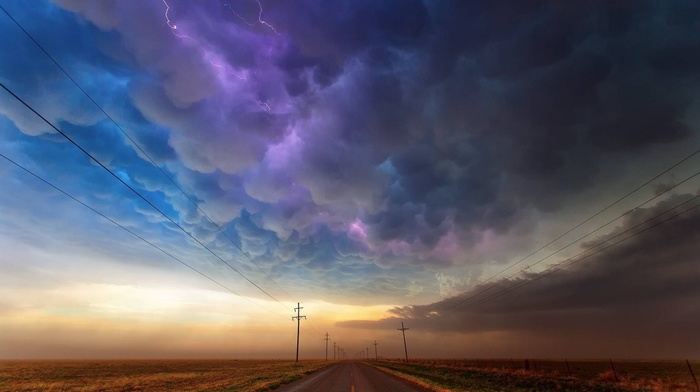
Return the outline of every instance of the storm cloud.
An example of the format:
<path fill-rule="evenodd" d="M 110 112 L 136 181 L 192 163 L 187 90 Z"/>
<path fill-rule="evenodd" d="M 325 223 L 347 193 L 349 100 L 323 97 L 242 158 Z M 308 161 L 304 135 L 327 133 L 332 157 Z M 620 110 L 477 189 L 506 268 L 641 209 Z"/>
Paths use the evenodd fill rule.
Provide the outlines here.
<path fill-rule="evenodd" d="M 584 243 L 579 249 L 579 256 L 559 261 L 543 272 L 511 271 L 512 276 L 479 285 L 463 293 L 432 304 L 409 306 L 393 309 L 394 317 L 376 321 L 350 321 L 338 323 L 343 327 L 391 329 L 404 320 L 415 333 L 436 332 L 460 333 L 466 336 L 500 332 L 501 338 L 510 341 L 510 354 L 524 352 L 540 355 L 603 356 L 619 351 L 637 357 L 666 357 L 691 356 L 699 349 L 692 326 L 700 322 L 697 304 L 700 299 L 698 260 L 695 243 L 700 239 L 697 195 L 682 193 L 652 207 L 635 210 L 626 215 L 623 222 L 609 234 Z M 549 341 L 547 347 L 535 347 L 543 341 Z"/>
<path fill-rule="evenodd" d="M 694 1 L 590 2 L 579 4 L 544 1 L 510 1 L 493 4 L 469 1 L 221 1 L 196 4 L 184 1 L 116 1 L 61 0 L 26 7 L 10 1 L 5 8 L 42 44 L 140 146 L 136 148 L 4 14 L 1 32 L 8 37 L 0 69 L 0 79 L 123 175 L 202 241 L 239 263 L 254 279 L 265 280 L 247 258 L 290 287 L 318 281 L 339 283 L 321 288 L 328 296 L 399 299 L 412 292 L 435 301 L 448 280 L 434 278 L 457 268 L 479 271 L 494 263 L 501 265 L 538 243 L 532 232 L 554 230 L 537 217 L 558 215 L 569 217 L 582 192 L 598 191 L 583 207 L 599 206 L 614 183 L 639 183 L 659 171 L 661 164 L 638 172 L 630 167 L 658 149 L 678 151 L 697 142 L 699 55 L 698 18 L 700 11 Z M 66 160 L 65 180 L 95 197 L 106 194 L 122 205 L 134 226 L 139 216 L 154 224 L 159 218 L 139 203 L 124 201 L 127 193 L 95 174 L 93 165 L 74 154 L 69 160 L 58 157 L 61 143 L 51 129 L 5 95 L 0 104 L 8 128 L 24 135 L 4 133 L 3 142 L 17 155 L 39 163 Z M 197 203 L 197 207 L 149 163 L 151 158 Z M 230 246 L 218 225 L 247 255 Z M 380 295 L 366 281 L 383 282 Z M 625 179 L 609 178 L 609 173 L 620 173 Z M 413 281 L 420 289 L 407 289 Z"/>

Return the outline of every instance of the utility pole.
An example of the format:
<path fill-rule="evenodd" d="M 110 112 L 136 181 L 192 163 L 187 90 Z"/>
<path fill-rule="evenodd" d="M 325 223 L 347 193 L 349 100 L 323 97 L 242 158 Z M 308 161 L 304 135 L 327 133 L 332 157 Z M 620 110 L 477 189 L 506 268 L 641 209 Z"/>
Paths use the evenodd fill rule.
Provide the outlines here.
<path fill-rule="evenodd" d="M 333 347 L 333 352 L 334 360 L 336 360 L 336 343 L 334 340 Z"/>
<path fill-rule="evenodd" d="M 299 302 L 297 308 L 293 308 L 297 314 L 297 316 L 292 317 L 292 320 L 297 320 L 298 324 L 297 332 L 296 349 L 296 363 L 298 363 L 299 353 L 299 343 L 300 323 L 300 319 L 302 318 L 306 319 L 306 316 L 302 316 L 299 311 L 304 307 L 300 307 L 300 303 Z"/>
<path fill-rule="evenodd" d="M 325 340 L 325 359 L 327 362 L 328 358 L 328 352 L 327 354 L 328 348 L 329 334 L 330 333 L 326 332 L 324 340 Z"/>
<path fill-rule="evenodd" d="M 377 346 L 378 344 L 375 339 L 373 346 L 374 344 L 375 354 L 375 360 L 378 360 L 377 350 Z"/>
<path fill-rule="evenodd" d="M 365 358 L 368 359 L 369 359 L 369 349 L 370 348 L 366 347 L 366 354 Z"/>
<path fill-rule="evenodd" d="M 402 321 L 401 324 L 401 328 L 400 328 L 396 330 L 401 330 L 403 335 L 403 339 L 405 352 L 405 358 L 406 364 L 408 361 L 407 348 L 406 344 L 405 331 L 409 329 L 409 328 L 404 327 L 404 323 Z"/>

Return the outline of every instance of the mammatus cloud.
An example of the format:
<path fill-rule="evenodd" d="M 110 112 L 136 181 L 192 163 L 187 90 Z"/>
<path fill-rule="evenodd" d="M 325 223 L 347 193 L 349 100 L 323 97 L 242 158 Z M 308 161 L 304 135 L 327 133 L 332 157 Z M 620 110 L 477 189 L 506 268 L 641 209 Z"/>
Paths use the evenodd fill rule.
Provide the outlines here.
<path fill-rule="evenodd" d="M 340 297 L 358 293 L 369 277 L 381 282 L 385 294 L 399 298 L 408 292 L 404 280 L 413 278 L 433 296 L 455 284 L 434 274 L 454 267 L 479 268 L 488 261 L 504 262 L 533 243 L 529 228 L 537 229 L 537 214 L 565 212 L 579 193 L 596 185 L 603 174 L 657 147 L 696 140 L 697 80 L 697 7 L 692 1 L 615 4 L 597 2 L 581 5 L 513 1 L 496 5 L 473 2 L 268 2 L 231 1 L 205 5 L 179 1 L 112 1 L 62 0 L 47 4 L 25 12 L 19 5 L 7 6 L 47 48 L 209 215 L 257 262 L 277 277 L 287 277 L 294 286 L 303 281 L 343 282 L 323 289 Z M 218 250 L 245 261 L 210 222 L 144 159 L 48 60 L 6 22 L 17 57 L 1 66 L 3 82 L 22 91 L 49 119 L 79 133 L 82 141 L 165 207 L 179 222 Z M 39 136 L 51 131 L 14 104 L 3 101 L 0 109 L 25 135 Z M 83 188 L 96 193 L 112 192 L 82 179 Z M 85 161 L 75 167 L 75 178 L 93 168 Z M 157 220 L 139 205 L 127 206 L 132 212 Z M 82 45 L 52 37 L 63 34 L 79 38 Z"/>

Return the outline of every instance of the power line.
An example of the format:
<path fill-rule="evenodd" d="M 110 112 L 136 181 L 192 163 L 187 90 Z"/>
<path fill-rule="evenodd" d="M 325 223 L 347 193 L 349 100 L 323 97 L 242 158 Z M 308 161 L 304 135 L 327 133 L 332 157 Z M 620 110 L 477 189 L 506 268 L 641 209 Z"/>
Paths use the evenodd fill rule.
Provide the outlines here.
<path fill-rule="evenodd" d="M 675 168 L 687 161 L 694 156 L 700 153 L 700 149 L 698 149 L 693 152 L 673 165 L 637 187 L 633 190 L 624 195 L 591 216 L 577 224 L 565 232 L 517 261 L 506 268 L 493 275 L 482 283 L 485 283 L 491 280 L 537 253 L 565 236 L 601 214 L 611 208 L 618 203 L 628 197 Z"/>
<path fill-rule="evenodd" d="M 191 234 L 140 193 L 121 178 L 66 134 L 42 115 L 5 85 L 4 83 L 0 82 L 0 86 L 31 111 L 86 155 L 92 160 L 105 170 L 113 177 L 159 213 L 178 228 L 189 237 L 246 280 L 260 291 L 265 294 L 276 302 L 280 302 L 278 300 L 226 261 Z"/>
<path fill-rule="evenodd" d="M 405 360 L 407 364 L 408 362 L 407 347 L 406 342 L 405 331 L 410 329 L 406 327 L 405 328 L 403 321 L 401 323 L 401 328 L 396 329 L 399 330 L 401 330 L 403 335 L 403 340 L 405 352 Z"/>
<path fill-rule="evenodd" d="M 296 319 L 298 324 L 297 329 L 296 350 L 296 361 L 298 364 L 299 354 L 299 342 L 300 326 L 300 322 L 301 318 L 302 318 L 306 319 L 306 315 L 301 315 L 300 311 L 304 308 L 300 306 L 299 302 L 296 308 L 294 308 L 294 309 L 297 316 L 292 317 L 292 321 Z"/>
<path fill-rule="evenodd" d="M 470 305 L 470 307 L 477 306 L 481 304 L 530 284 L 554 273 L 569 267 L 575 264 L 632 238 L 693 210 L 700 207 L 700 204 L 697 204 L 660 221 L 629 236 L 600 249 L 595 252 L 584 256 L 578 259 L 574 259 L 585 252 L 585 251 L 552 266 L 543 271 L 531 279 L 523 282 L 519 282 L 498 293 L 486 298 L 479 302 Z M 693 200 L 700 198 L 700 195 L 697 196 L 647 220 L 638 225 L 615 236 L 596 246 L 598 246 L 631 230 L 649 222 L 674 209 Z M 558 268 L 558 267 L 568 262 L 568 264 Z"/>
<path fill-rule="evenodd" d="M 513 290 L 509 290 L 512 286 L 517 286 L 516 289 L 523 285 L 522 282 L 517 282 L 512 285 L 476 302 L 462 306 L 465 303 L 477 297 L 488 290 L 484 290 L 470 297 L 464 298 L 445 309 L 435 318 L 449 315 L 448 311 L 452 310 L 456 313 L 488 301 Z M 602 245 L 611 240 L 629 232 L 683 205 L 700 197 L 700 194 L 657 215 L 614 236 L 599 244 L 551 266 L 538 274 L 533 280 L 540 280 L 543 273 L 545 276 L 551 273 L 544 274 L 546 272 L 557 266 L 561 265 L 574 259 Z M 657 225 L 652 226 L 600 250 L 585 256 L 564 267 L 565 268 L 575 263 L 597 254 L 610 247 L 635 236 Z M 504 281 L 508 281 L 519 274 L 521 271 L 505 278 Z M 489 287 L 492 288 L 497 287 L 495 284 Z M 688 212 L 688 209 L 680 214 Z M 670 218 L 678 216 L 679 214 Z M 697 206 L 690 209 L 696 208 Z"/>
<path fill-rule="evenodd" d="M 32 171 L 24 166 L 1 153 L 0 156 L 17 167 L 54 189 L 113 224 L 152 247 L 193 271 L 238 297 L 242 298 L 263 309 L 282 318 L 287 318 L 271 310 L 266 307 L 255 302 L 248 298 L 241 295 L 232 289 L 182 260 L 128 228 L 117 222 L 91 206 Z"/>
<path fill-rule="evenodd" d="M 641 203 L 632 209 L 610 220 L 604 224 L 576 239 L 564 246 L 554 251 L 548 255 L 531 264 L 527 267 L 512 275 L 511 275 L 505 279 L 509 279 L 517 275 L 527 269 L 539 264 L 565 249 L 575 244 L 594 233 L 600 230 L 621 218 L 625 216 L 630 212 L 647 204 L 696 177 L 700 175 L 700 171 L 690 175 L 690 176 Z M 456 297 L 453 299 L 446 300 L 441 307 L 437 307 L 439 310 L 448 311 L 462 304 L 467 301 L 475 298 L 499 286 L 496 285 L 491 285 L 486 287 L 482 290 L 474 294 L 467 298 L 462 298 Z M 450 301 L 456 301 L 455 303 L 449 304 Z M 485 283 L 492 279 L 488 279 Z"/>
<path fill-rule="evenodd" d="M 218 228 L 220 232 L 250 260 L 269 279 L 281 290 L 291 298 L 291 296 L 276 282 L 239 246 L 230 238 L 226 232 L 203 211 L 191 197 L 187 195 L 181 187 L 159 166 L 154 161 L 115 121 L 77 82 L 10 14 L 1 4 L 0 7 L 8 16 L 63 72 L 107 117 L 151 162 L 158 169 L 184 194 L 206 218 Z M 560 239 L 604 212 L 616 204 L 692 157 L 697 154 L 700 150 L 697 150 L 673 166 L 635 189 L 598 212 L 561 235 L 513 264 L 487 279 L 484 283 L 488 282 Z M 127 184 L 119 178 L 115 176 L 119 180 L 184 232 L 253 285 L 278 303 L 280 302 L 217 255 L 210 249 L 203 244 L 186 231 Z M 113 173 L 88 153 L 71 140 L 69 140 L 114 176 Z M 35 112 L 39 116 L 58 131 L 58 129 L 51 124 L 39 114 Z M 13 95 L 16 95 L 10 91 L 3 85 L 4 88 Z M 312 325 L 318 334 L 322 334 Z M 59 131 L 65 138 L 66 135 Z M 27 104 L 20 99 L 21 103 Z M 544 260 L 543 259 L 534 264 L 536 264 Z M 27 106 L 33 111 L 31 107 Z"/>
<path fill-rule="evenodd" d="M 0 4 L 0 8 L 35 45 L 60 69 L 63 73 L 109 120 L 151 163 L 157 169 L 185 196 L 208 221 L 215 225 L 216 228 L 254 265 L 271 281 L 283 292 L 291 299 L 293 299 L 291 295 L 283 288 L 258 265 L 223 229 L 223 228 L 206 214 L 200 207 L 151 157 L 103 108 L 95 100 L 67 71 L 8 11 Z"/>
<path fill-rule="evenodd" d="M 612 243 L 589 254 L 584 254 L 640 227 L 684 205 L 700 198 L 699 194 L 646 220 L 617 234 L 594 246 L 549 267 L 531 279 L 514 283 L 511 285 L 475 302 L 461 306 L 466 302 L 476 297 L 475 295 L 462 300 L 445 310 L 452 310 L 459 305 L 458 310 L 454 310 L 452 313 L 463 311 L 490 301 L 496 298 L 530 284 L 555 272 L 569 267 L 577 263 L 602 252 L 612 247 L 639 235 L 677 217 L 700 207 L 700 203 L 694 206 L 677 213 L 616 242 Z M 436 316 L 431 318 L 445 317 L 451 313 L 440 313 Z M 503 280 L 508 281 L 520 273 L 516 273 Z"/>
<path fill-rule="evenodd" d="M 320 330 L 316 328 L 315 325 L 308 320 L 307 319 L 308 323 L 317 334 L 323 336 L 323 334 L 319 331 Z"/>

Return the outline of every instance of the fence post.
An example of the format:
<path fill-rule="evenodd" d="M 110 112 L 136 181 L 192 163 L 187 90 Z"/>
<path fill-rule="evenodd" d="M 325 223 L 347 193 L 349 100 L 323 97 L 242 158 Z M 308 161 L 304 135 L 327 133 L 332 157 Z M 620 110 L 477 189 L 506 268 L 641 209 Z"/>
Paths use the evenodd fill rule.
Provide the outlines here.
<path fill-rule="evenodd" d="M 537 370 L 536 360 L 534 359 L 532 359 L 533 369 L 534 371 L 538 371 Z"/>
<path fill-rule="evenodd" d="M 571 372 L 570 367 L 568 361 L 568 359 L 565 359 L 565 361 L 567 369 L 567 374 L 570 375 L 571 375 Z"/>
<path fill-rule="evenodd" d="M 524 368 L 525 370 L 529 370 L 530 368 L 529 364 L 529 360 L 528 359 L 524 359 Z"/>
<path fill-rule="evenodd" d="M 700 387 L 698 384 L 698 382 L 691 366 L 688 360 L 686 358 L 686 363 L 687 365 L 694 382 L 696 386 L 696 390 L 700 391 Z"/>

